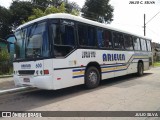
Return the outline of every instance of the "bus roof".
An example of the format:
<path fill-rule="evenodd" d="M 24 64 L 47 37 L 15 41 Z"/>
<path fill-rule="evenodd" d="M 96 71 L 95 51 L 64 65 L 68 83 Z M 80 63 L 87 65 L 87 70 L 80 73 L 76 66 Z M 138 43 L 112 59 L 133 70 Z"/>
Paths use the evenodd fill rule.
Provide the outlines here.
<path fill-rule="evenodd" d="M 150 38 L 139 35 L 124 31 L 124 30 L 117 29 L 109 26 L 105 24 L 104 24 L 94 21 L 83 18 L 79 16 L 75 16 L 70 14 L 62 13 L 58 13 L 54 14 L 50 14 L 39 18 L 31 21 L 19 26 L 16 30 L 17 30 L 26 26 L 42 20 L 54 18 L 68 19 L 84 23 L 92 25 L 97 26 L 108 29 L 115 31 L 124 33 L 132 35 L 138 37 L 151 40 Z"/>

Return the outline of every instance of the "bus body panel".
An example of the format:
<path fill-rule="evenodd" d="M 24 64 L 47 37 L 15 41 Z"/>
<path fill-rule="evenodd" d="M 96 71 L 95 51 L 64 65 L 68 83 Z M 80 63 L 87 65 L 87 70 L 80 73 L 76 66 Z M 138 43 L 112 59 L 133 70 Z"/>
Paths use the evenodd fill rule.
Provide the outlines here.
<path fill-rule="evenodd" d="M 101 69 L 102 80 L 104 80 L 110 78 L 116 77 L 137 72 L 138 61 L 142 61 L 144 65 L 144 70 L 148 70 L 149 68 L 149 56 L 150 55 L 145 52 L 136 52 L 109 50 L 100 50 L 82 49 L 78 49 L 69 56 L 66 58 L 60 58 L 37 61 L 27 62 L 14 63 L 15 69 L 15 71 L 28 70 L 35 70 L 35 71 L 34 75 L 25 75 L 17 76 L 19 75 L 14 75 L 14 80 L 16 85 L 19 86 L 30 86 L 39 88 L 44 89 L 51 89 L 55 90 L 73 86 L 77 85 L 84 84 L 85 72 L 87 65 L 92 62 L 96 62 L 100 65 Z M 125 60 L 117 60 L 113 57 L 108 62 L 104 57 L 104 55 L 123 55 L 125 56 Z M 49 75 L 40 75 L 40 70 L 44 71 L 45 70 L 49 70 Z M 30 68 L 25 68 L 24 64 L 25 65 L 27 65 L 30 64 Z M 25 82 L 24 79 L 28 79 L 27 78 L 31 81 L 29 82 Z M 38 74 L 35 72 L 38 71 Z"/>
<path fill-rule="evenodd" d="M 25 62 L 17 62 L 13 64 L 14 66 L 14 72 L 15 70 L 16 74 L 14 74 L 14 81 L 16 86 L 26 86 L 37 87 L 43 89 L 52 89 L 53 87 L 53 74 L 52 65 L 52 61 L 51 59 L 49 60 L 41 60 Z M 50 73 L 47 75 L 42 75 L 44 74 L 44 70 L 48 70 Z"/>

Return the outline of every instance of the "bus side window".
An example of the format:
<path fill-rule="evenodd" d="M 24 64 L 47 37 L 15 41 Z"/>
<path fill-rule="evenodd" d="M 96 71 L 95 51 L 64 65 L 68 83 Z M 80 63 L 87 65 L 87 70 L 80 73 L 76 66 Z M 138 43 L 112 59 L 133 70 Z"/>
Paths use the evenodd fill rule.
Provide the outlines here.
<path fill-rule="evenodd" d="M 87 44 L 87 40 L 88 36 L 87 27 L 83 25 L 80 25 L 79 23 L 78 27 L 78 31 L 79 43 L 81 46 L 86 46 Z"/>
<path fill-rule="evenodd" d="M 147 47 L 148 51 L 151 51 L 151 43 L 148 39 L 146 42 L 147 42 Z"/>
<path fill-rule="evenodd" d="M 119 47 L 120 49 L 124 49 L 124 39 L 123 34 L 119 33 L 119 39 L 118 37 L 119 41 Z"/>
<path fill-rule="evenodd" d="M 115 49 L 124 49 L 124 41 L 123 34 L 119 33 L 113 32 L 113 36 L 114 46 Z"/>
<path fill-rule="evenodd" d="M 90 26 L 83 24 L 85 25 L 79 24 L 78 25 L 78 30 L 79 44 L 84 47 L 95 47 L 96 46 L 95 31 L 95 27 Z"/>
<path fill-rule="evenodd" d="M 147 51 L 147 47 L 146 40 L 142 39 L 140 39 L 142 48 L 142 51 Z"/>
<path fill-rule="evenodd" d="M 115 49 L 119 48 L 119 47 L 118 34 L 114 32 L 113 31 L 113 36 L 114 48 L 117 48 Z"/>
<path fill-rule="evenodd" d="M 126 50 L 133 50 L 133 44 L 132 37 L 128 35 L 124 35 L 125 47 Z"/>
<path fill-rule="evenodd" d="M 74 46 L 75 42 L 74 29 L 74 27 L 66 25 L 61 25 L 61 37 L 62 43 L 61 44 L 63 45 L 67 45 Z"/>
<path fill-rule="evenodd" d="M 107 48 L 112 48 L 111 34 L 111 32 L 107 30 L 105 30 L 104 33 L 104 46 Z"/>
<path fill-rule="evenodd" d="M 133 38 L 134 50 L 141 50 L 140 42 L 139 38 L 135 37 Z"/>
<path fill-rule="evenodd" d="M 53 47 L 54 45 L 53 50 L 54 52 L 53 53 L 55 57 L 63 57 L 70 53 L 75 47 L 75 35 L 74 22 L 67 20 L 62 20 L 60 25 L 59 22 L 55 20 L 53 20 L 50 26 L 52 41 L 53 39 Z"/>
<path fill-rule="evenodd" d="M 87 46 L 96 46 L 95 32 L 95 28 L 90 26 L 88 26 L 88 42 Z"/>
<path fill-rule="evenodd" d="M 99 48 L 104 47 L 104 43 L 103 34 L 103 30 L 101 29 L 97 29 L 97 34 L 98 46 Z"/>

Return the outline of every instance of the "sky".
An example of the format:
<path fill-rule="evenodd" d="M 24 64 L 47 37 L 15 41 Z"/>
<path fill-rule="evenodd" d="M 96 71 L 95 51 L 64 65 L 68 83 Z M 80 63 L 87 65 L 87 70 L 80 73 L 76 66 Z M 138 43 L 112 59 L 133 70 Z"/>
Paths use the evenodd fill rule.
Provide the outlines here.
<path fill-rule="evenodd" d="M 146 24 L 147 22 L 146 29 L 146 37 L 147 37 L 151 38 L 153 42 L 155 42 L 160 43 L 160 5 L 160 0 L 110 0 L 110 4 L 114 7 L 114 20 L 109 26 L 122 30 L 123 30 L 136 34 L 143 36 L 144 34 L 143 30 L 144 20 L 144 14 L 146 14 Z M 0 5 L 5 7 L 8 8 L 12 2 L 12 0 L 0 0 Z M 72 1 L 76 2 L 81 8 L 84 5 L 85 1 L 86 0 L 70 0 L 68 1 Z M 143 4 L 129 4 L 130 2 L 131 1 L 136 1 L 143 2 Z M 155 2 L 155 4 L 144 4 L 146 2 L 144 1 Z M 152 18 L 153 18 L 149 23 L 148 21 Z M 155 16 L 156 14 L 158 15 L 156 16 Z"/>

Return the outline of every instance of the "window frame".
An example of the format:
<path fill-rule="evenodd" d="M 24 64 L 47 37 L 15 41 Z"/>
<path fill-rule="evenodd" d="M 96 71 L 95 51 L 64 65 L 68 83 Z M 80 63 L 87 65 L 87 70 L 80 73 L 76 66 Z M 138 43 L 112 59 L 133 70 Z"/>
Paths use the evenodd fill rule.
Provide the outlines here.
<path fill-rule="evenodd" d="M 124 40 L 124 46 L 126 51 L 134 51 L 135 49 L 134 48 L 133 37 L 132 35 L 128 34 L 123 34 Z M 126 49 L 125 38 L 125 36 L 131 37 L 132 46 L 133 48 L 132 50 L 128 49 Z"/>
<path fill-rule="evenodd" d="M 147 49 L 148 53 L 149 52 L 152 52 L 152 49 L 151 40 L 146 39 Z M 147 42 L 151 43 L 150 44 L 150 51 L 148 49 L 148 43 Z"/>
<path fill-rule="evenodd" d="M 116 50 L 122 51 L 126 51 L 124 41 L 124 33 L 116 31 L 112 31 L 112 36 L 113 49 Z M 115 48 L 115 42 L 113 38 L 115 37 L 113 37 L 114 35 L 113 34 L 116 33 L 118 36 L 119 38 L 120 33 L 122 35 L 123 39 L 123 49 L 119 48 Z M 118 45 L 120 42 L 118 38 L 118 40 Z"/>
<path fill-rule="evenodd" d="M 104 47 L 108 49 L 106 50 L 114 50 L 113 40 L 113 36 L 112 35 L 113 31 L 109 29 L 106 29 L 105 27 L 104 31 L 106 31 L 110 32 L 110 36 L 111 48 Z"/>
<path fill-rule="evenodd" d="M 49 25 L 53 24 L 52 21 L 53 20 L 57 20 L 58 20 L 57 24 L 59 27 L 60 29 L 61 25 L 65 25 L 66 24 L 62 24 L 62 20 L 63 22 L 64 20 L 74 22 L 73 29 L 74 27 L 74 43 L 73 50 L 70 51 L 67 55 L 59 57 L 56 57 L 54 53 L 54 46 L 57 45 L 58 47 L 58 44 L 54 44 L 52 37 L 51 29 L 50 26 L 48 27 L 49 31 L 49 38 L 51 42 L 50 47 L 51 45 L 51 58 L 59 59 L 60 58 L 65 58 L 69 56 L 69 55 L 75 51 L 76 48 L 77 50 L 77 39 L 76 24 L 77 24 L 76 21 L 69 19 L 56 18 L 56 19 L 55 18 L 51 18 L 50 20 L 49 18 Z M 61 32 L 59 28 L 59 34 L 61 35 Z M 66 25 L 68 26 L 73 26 L 71 25 Z M 59 38 L 62 39 L 61 37 Z"/>
<path fill-rule="evenodd" d="M 49 31 L 50 33 L 49 29 L 49 25 L 50 21 L 49 23 L 50 19 L 47 18 L 45 19 L 31 23 L 32 24 L 27 25 L 16 30 L 17 31 L 21 29 L 25 29 L 31 27 L 35 24 L 39 24 L 45 22 L 46 22 L 46 25 L 47 29 L 46 27 L 48 38 L 48 42 L 50 47 L 51 43 L 50 45 L 51 41 L 50 43 L 51 38 L 50 40 L 50 36 Z M 51 50 L 51 46 L 50 48 L 49 46 L 49 53 L 48 57 L 36 58 L 35 59 L 31 58 L 19 59 L 14 59 L 13 62 L 22 62 L 26 61 L 39 60 L 43 60 L 47 59 L 52 58 Z M 25 44 L 25 52 L 26 50 L 26 42 Z M 15 40 L 16 41 L 17 41 L 16 37 Z M 26 31 L 28 32 L 30 31 Z M 30 33 L 26 33 L 28 34 Z"/>
<path fill-rule="evenodd" d="M 76 27 L 77 33 L 77 43 L 79 48 L 88 49 L 98 49 L 98 42 L 96 38 L 97 37 L 96 32 L 96 28 L 97 30 L 96 26 L 85 23 L 77 21 Z M 93 27 L 94 29 L 95 37 L 94 35 L 95 39 L 94 37 L 95 41 L 95 46 L 94 46 L 80 45 L 79 33 L 78 28 L 79 24 L 80 25 L 87 27 L 87 31 L 88 29 L 88 27 Z"/>
<path fill-rule="evenodd" d="M 136 36 L 133 36 L 132 39 L 133 39 L 133 43 L 134 51 L 142 51 L 141 46 L 140 38 Z M 136 50 L 135 47 L 134 40 L 135 38 L 138 39 L 139 43 L 140 50 Z"/>
<path fill-rule="evenodd" d="M 76 29 L 76 22 L 74 20 L 66 19 L 60 19 L 59 27 L 60 26 L 63 24 L 61 22 L 65 20 L 68 21 L 74 22 L 74 25 L 72 26 L 74 29 L 74 48 L 76 48 L 77 44 Z M 70 26 L 72 25 L 68 25 L 66 26 Z M 61 33 L 60 32 L 60 34 L 61 34 Z"/>
<path fill-rule="evenodd" d="M 147 46 L 147 44 L 146 39 L 142 38 L 140 38 L 141 47 L 141 51 L 146 52 L 148 51 Z M 147 50 L 143 50 L 142 47 L 142 41 L 145 41 L 146 49 Z"/>

